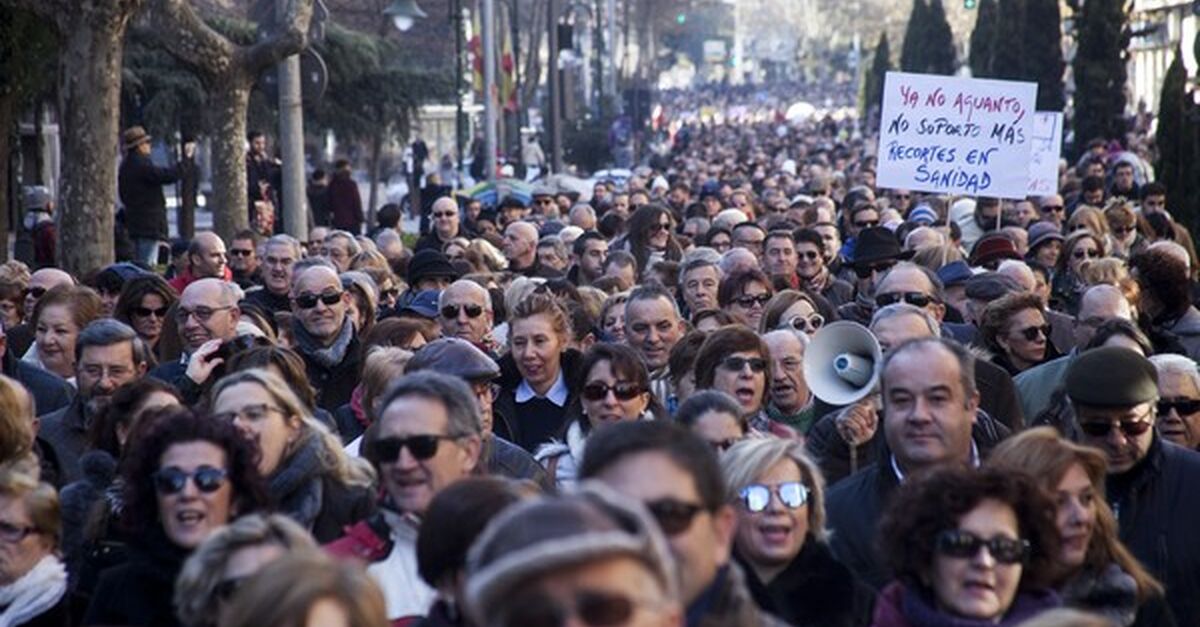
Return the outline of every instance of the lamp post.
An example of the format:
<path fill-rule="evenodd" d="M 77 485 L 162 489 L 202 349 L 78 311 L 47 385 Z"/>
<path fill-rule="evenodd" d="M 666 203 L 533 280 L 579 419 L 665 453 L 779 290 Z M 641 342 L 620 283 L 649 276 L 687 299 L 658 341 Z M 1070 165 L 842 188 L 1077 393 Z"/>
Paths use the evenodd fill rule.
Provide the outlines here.
<path fill-rule="evenodd" d="M 416 19 L 428 17 L 426 13 L 417 5 L 416 0 L 393 0 L 390 6 L 385 9 L 383 13 L 391 18 L 395 27 L 402 32 L 406 31 L 411 28 Z M 421 199 L 420 179 L 416 174 L 416 163 L 410 169 L 409 195 L 410 205 L 410 214 L 419 218 L 422 212 Z"/>

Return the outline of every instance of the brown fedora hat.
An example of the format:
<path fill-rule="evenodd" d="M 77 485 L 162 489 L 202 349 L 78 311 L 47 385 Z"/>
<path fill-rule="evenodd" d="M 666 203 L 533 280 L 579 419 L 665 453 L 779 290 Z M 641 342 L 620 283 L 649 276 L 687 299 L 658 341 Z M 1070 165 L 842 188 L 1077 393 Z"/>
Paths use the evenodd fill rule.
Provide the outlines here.
<path fill-rule="evenodd" d="M 128 150 L 142 143 L 151 141 L 151 137 L 142 126 L 133 126 L 124 131 L 122 135 L 123 143 L 123 149 Z"/>

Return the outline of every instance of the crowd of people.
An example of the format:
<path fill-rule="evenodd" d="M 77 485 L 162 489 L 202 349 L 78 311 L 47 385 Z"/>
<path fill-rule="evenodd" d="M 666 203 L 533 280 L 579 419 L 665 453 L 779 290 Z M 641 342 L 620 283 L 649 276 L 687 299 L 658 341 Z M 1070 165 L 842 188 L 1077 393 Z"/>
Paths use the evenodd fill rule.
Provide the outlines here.
<path fill-rule="evenodd" d="M 1104 142 L 1093 142 L 1077 164 L 1063 167 L 1059 194 L 1013 201 L 877 189 L 870 145 L 839 119 L 793 120 L 755 113 L 680 120 L 666 151 L 622 181 L 598 180 L 590 195 L 538 186 L 530 203 L 511 196 L 490 207 L 468 197 L 445 196 L 430 203 L 426 231 L 404 243 L 399 207 L 383 206 L 369 234 L 317 220 L 305 242 L 284 234 L 200 232 L 161 267 L 150 249 L 86 276 L 9 261 L 0 275 L 0 625 L 381 626 L 533 627 L 554 625 L 755 626 L 1200 626 L 1200 501 L 1187 495 L 1200 481 L 1200 296 L 1195 249 L 1143 162 Z M 832 324 L 869 334 L 882 356 L 852 402 L 824 391 L 807 354 L 814 342 L 834 342 Z M 145 158 L 144 142 L 129 141 L 130 158 Z"/>

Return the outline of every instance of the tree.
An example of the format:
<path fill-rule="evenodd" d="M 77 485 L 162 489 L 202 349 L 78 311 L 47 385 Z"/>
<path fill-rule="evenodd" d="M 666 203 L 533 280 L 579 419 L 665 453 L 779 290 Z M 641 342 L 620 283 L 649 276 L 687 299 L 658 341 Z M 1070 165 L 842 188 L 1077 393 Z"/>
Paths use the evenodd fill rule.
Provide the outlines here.
<path fill-rule="evenodd" d="M 890 56 L 890 48 L 886 32 L 882 32 L 875 48 L 871 65 L 867 68 L 867 74 L 864 80 L 863 108 L 866 114 L 864 118 L 867 122 L 868 129 L 872 130 L 878 127 L 878 118 L 881 113 L 885 79 L 887 74 L 892 68 Z"/>
<path fill-rule="evenodd" d="M 49 23 L 58 35 L 58 107 L 62 141 L 63 167 L 59 190 L 58 237 L 57 253 L 60 268 L 81 277 L 112 262 L 114 258 L 112 237 L 117 196 L 115 145 L 119 136 L 119 103 L 124 36 L 130 20 L 142 7 L 146 0 L 4 0 L 8 4 L 33 11 Z"/>
<path fill-rule="evenodd" d="M 925 17 L 926 21 L 924 43 L 926 50 L 923 54 L 925 65 L 924 72 L 943 75 L 954 75 L 958 67 L 957 55 L 952 31 L 948 23 L 942 0 L 931 0 Z"/>
<path fill-rule="evenodd" d="M 1073 64 L 1076 88 L 1073 123 L 1076 155 L 1089 140 L 1096 138 L 1111 139 L 1123 137 L 1126 127 L 1124 112 L 1126 103 L 1124 90 L 1127 82 L 1127 48 L 1130 38 L 1128 23 L 1130 0 L 1112 0 L 1101 2 L 1087 1 L 1078 8 L 1076 22 L 1078 47 Z"/>
<path fill-rule="evenodd" d="M 926 15 L 929 9 L 924 0 L 913 0 L 913 7 L 907 24 L 901 53 L 900 66 L 904 72 L 923 72 L 926 64 L 923 54 L 925 49 L 923 43 L 926 36 Z"/>
<path fill-rule="evenodd" d="M 13 131 L 20 112 L 32 97 L 41 94 L 54 82 L 55 35 L 46 23 L 29 11 L 0 4 L 0 74 L 3 78 L 0 82 L 0 162 L 6 170 L 0 177 L 0 242 L 7 242 L 10 225 L 8 221 L 10 201 L 9 178 L 7 171 L 12 149 Z M 8 247 L 4 246 L 0 248 L 0 260 L 7 260 Z"/>
<path fill-rule="evenodd" d="M 208 92 L 208 126 L 213 148 L 213 205 L 214 231 L 228 241 L 249 223 L 245 150 L 246 122 L 252 88 L 261 73 L 287 57 L 299 53 L 307 44 L 309 24 L 313 13 L 313 0 L 294 0 L 274 32 L 254 43 L 239 44 L 208 25 L 186 0 L 149 0 L 149 14 L 153 31 L 158 37 L 160 45 L 199 77 Z"/>
<path fill-rule="evenodd" d="M 978 13 L 976 23 L 970 39 L 968 61 L 973 76 L 978 78 L 991 77 L 992 61 L 997 38 L 997 24 L 998 20 L 997 5 L 997 0 L 980 0 L 977 9 Z"/>
<path fill-rule="evenodd" d="M 1027 0 L 998 0 L 993 44 L 990 51 L 992 56 L 988 62 L 989 70 L 985 77 L 1009 80 L 1027 80 L 1025 65 L 1025 47 L 1027 43 L 1027 37 L 1025 33 L 1025 21 Z"/>
<path fill-rule="evenodd" d="M 1156 141 L 1160 156 L 1156 169 L 1159 181 L 1168 188 L 1168 206 L 1176 219 L 1191 229 L 1195 229 L 1200 221 L 1200 171 L 1196 166 L 1200 158 L 1200 106 L 1195 105 L 1187 87 L 1187 73 L 1183 63 L 1182 45 L 1177 50 L 1164 78 L 1161 90 Z"/>
<path fill-rule="evenodd" d="M 1020 46 L 1023 50 L 1024 68 L 1024 78 L 1038 82 L 1037 109 L 1045 111 L 1063 111 L 1066 102 L 1063 77 L 1066 65 L 1062 50 L 1061 14 L 1058 0 L 1024 0 L 1027 4 L 1024 14 L 1025 19 Z"/>

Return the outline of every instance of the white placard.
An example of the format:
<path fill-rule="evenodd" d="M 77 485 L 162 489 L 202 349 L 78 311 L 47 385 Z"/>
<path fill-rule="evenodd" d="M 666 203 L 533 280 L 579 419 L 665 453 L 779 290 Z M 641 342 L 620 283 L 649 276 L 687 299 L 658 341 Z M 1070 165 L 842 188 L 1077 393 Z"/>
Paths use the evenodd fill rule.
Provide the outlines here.
<path fill-rule="evenodd" d="M 1029 179 L 1028 194 L 1035 196 L 1046 196 L 1058 193 L 1058 171 L 1062 140 L 1063 120 L 1063 112 L 1037 111 L 1034 116 L 1031 131 L 1031 156 L 1029 164 Z"/>
<path fill-rule="evenodd" d="M 1028 194 L 1031 128 L 1035 111 L 1037 84 L 1033 83 L 964 78 L 896 72 L 889 72 L 885 80 L 877 174 L 878 187 L 915 190 L 937 193 L 1008 198 L 1023 198 Z"/>

